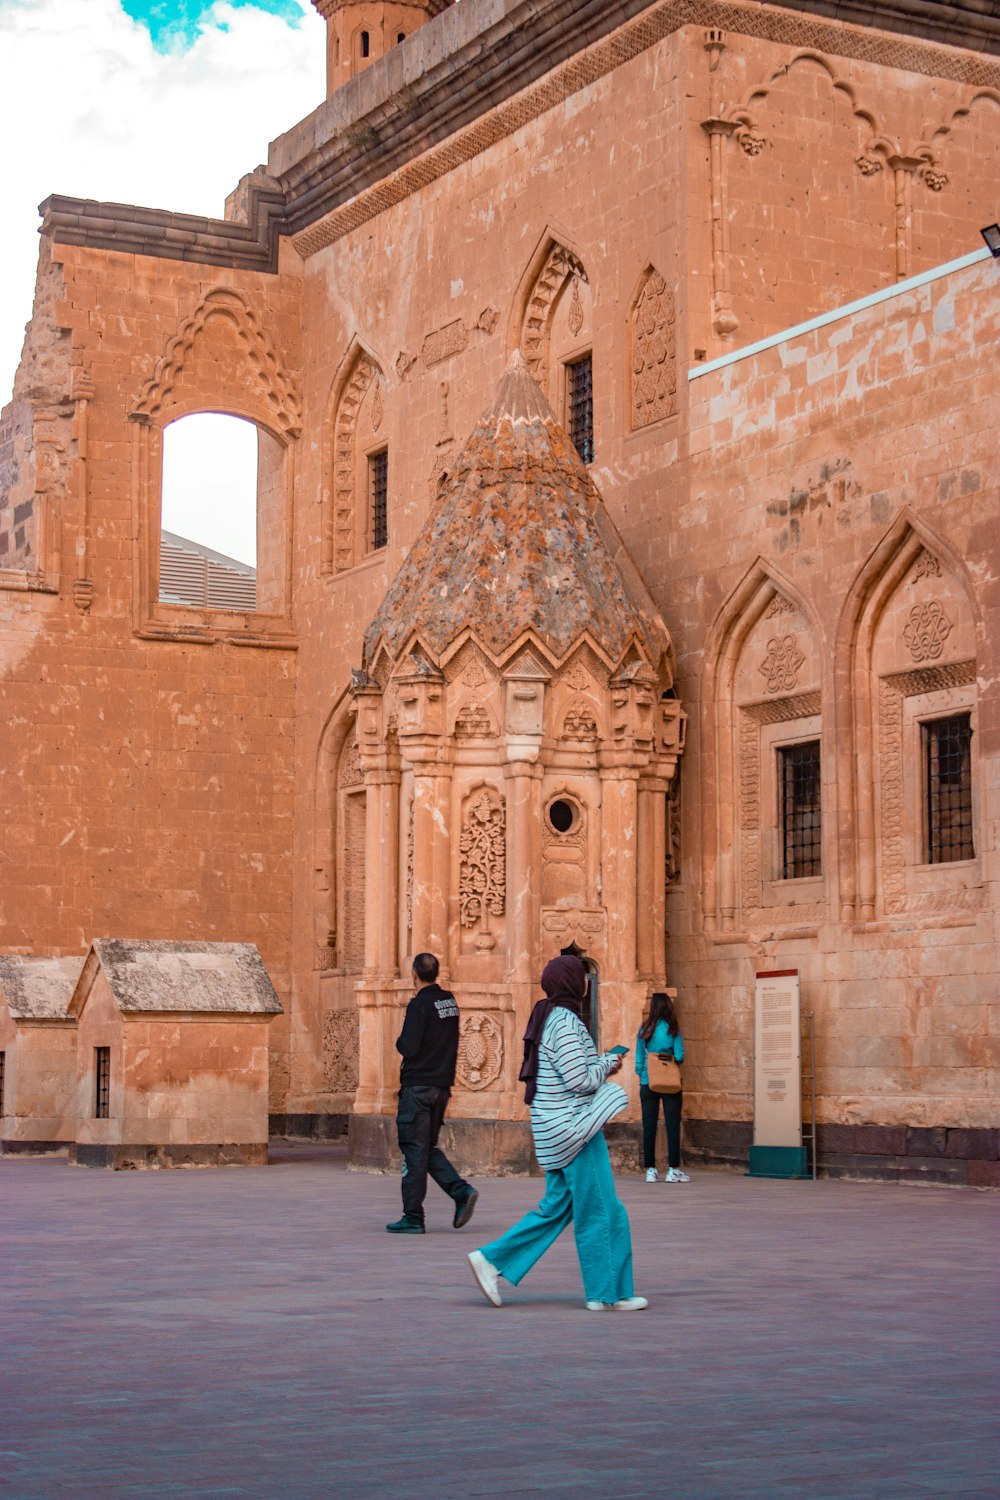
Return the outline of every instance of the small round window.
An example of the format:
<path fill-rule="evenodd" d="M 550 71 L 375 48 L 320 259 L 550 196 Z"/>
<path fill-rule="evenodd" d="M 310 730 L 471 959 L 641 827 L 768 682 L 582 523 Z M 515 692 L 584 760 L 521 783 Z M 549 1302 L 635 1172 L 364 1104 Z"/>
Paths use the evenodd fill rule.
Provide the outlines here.
<path fill-rule="evenodd" d="M 579 820 L 579 811 L 575 804 L 563 798 L 554 800 L 548 807 L 547 816 L 551 828 L 558 834 L 566 834 L 573 830 Z"/>

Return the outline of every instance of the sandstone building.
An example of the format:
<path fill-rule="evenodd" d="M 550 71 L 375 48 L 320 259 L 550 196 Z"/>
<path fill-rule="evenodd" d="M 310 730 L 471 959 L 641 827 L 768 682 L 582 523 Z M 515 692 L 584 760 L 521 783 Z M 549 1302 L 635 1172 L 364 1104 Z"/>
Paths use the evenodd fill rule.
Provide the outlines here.
<path fill-rule="evenodd" d="M 414 949 L 434 946 L 463 1004 L 460 1080 L 450 1114 L 473 1162 L 505 1169 L 526 1161 L 517 1044 L 543 958 L 574 942 L 591 965 L 593 1023 L 605 1041 L 631 1041 L 650 987 L 676 984 L 685 1039 L 688 1153 L 745 1162 L 751 1109 L 753 973 L 763 966 L 798 969 L 816 1028 L 821 1163 L 827 1170 L 997 1184 L 998 576 L 998 272 L 978 234 L 1000 208 L 1000 20 L 988 6 L 726 0 L 469 0 L 403 4 L 316 0 L 328 23 L 330 96 L 241 181 L 220 220 L 51 196 L 44 205 L 37 296 L 12 399 L 0 422 L 0 672 L 5 758 L 0 952 L 83 958 L 95 938 L 257 944 L 284 1005 L 269 1027 L 271 1109 L 279 1129 L 333 1130 L 349 1116 L 358 1159 L 387 1159 L 396 1033 Z M 162 453 L 169 426 L 199 412 L 229 412 L 259 429 L 255 607 L 177 604 L 160 578 Z"/>

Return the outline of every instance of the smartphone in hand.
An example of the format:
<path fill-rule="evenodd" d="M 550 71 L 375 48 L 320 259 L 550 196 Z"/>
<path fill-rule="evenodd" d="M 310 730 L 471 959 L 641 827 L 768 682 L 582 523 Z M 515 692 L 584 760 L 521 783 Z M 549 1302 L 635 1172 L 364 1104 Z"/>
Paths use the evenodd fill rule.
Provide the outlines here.
<path fill-rule="evenodd" d="M 629 1048 L 619 1044 L 608 1049 L 607 1049 L 609 1053 L 621 1056 L 625 1055 L 629 1052 Z"/>

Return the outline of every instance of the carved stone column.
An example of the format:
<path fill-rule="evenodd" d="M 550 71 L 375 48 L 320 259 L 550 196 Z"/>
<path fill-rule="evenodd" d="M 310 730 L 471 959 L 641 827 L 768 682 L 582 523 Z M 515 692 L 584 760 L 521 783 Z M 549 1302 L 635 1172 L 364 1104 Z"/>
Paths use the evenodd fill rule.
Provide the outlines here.
<path fill-rule="evenodd" d="M 728 139 L 738 127 L 735 121 L 714 117 L 701 122 L 710 139 L 710 179 L 713 287 L 712 294 L 712 329 L 720 337 L 729 336 L 739 328 L 739 322 L 733 310 L 729 276 L 728 177 L 728 166 L 725 148 Z"/>
<path fill-rule="evenodd" d="M 602 764 L 600 772 L 602 801 L 601 846 L 602 893 L 608 920 L 607 954 L 609 975 L 613 983 L 629 982 L 637 977 L 637 915 L 638 873 L 637 852 L 639 767 L 616 764 Z"/>
<path fill-rule="evenodd" d="M 923 165 L 921 159 L 896 155 L 888 160 L 894 174 L 894 220 L 895 278 L 897 282 L 906 279 L 910 274 L 910 255 L 913 181 L 916 170 Z"/>
<path fill-rule="evenodd" d="M 643 774 L 638 781 L 637 936 L 636 950 L 638 975 L 659 988 L 665 983 L 665 951 L 664 947 L 665 915 L 666 819 L 667 778 L 661 775 Z"/>
<path fill-rule="evenodd" d="M 414 952 L 431 951 L 438 956 L 444 974 L 448 968 L 448 912 L 450 876 L 450 793 L 452 770 L 452 742 L 443 732 L 444 679 L 439 670 L 420 659 L 411 659 L 407 667 L 397 676 L 399 699 L 399 735 L 401 754 L 413 768 L 413 830 L 411 943 Z"/>

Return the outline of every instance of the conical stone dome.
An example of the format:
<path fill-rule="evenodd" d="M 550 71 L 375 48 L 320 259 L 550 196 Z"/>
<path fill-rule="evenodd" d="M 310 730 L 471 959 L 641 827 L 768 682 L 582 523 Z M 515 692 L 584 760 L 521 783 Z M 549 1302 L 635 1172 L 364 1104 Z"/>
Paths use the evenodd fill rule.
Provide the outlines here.
<path fill-rule="evenodd" d="M 588 473 L 520 354 L 515 351 L 499 384 L 494 401 L 478 423 L 457 460 L 448 483 L 389 590 L 365 637 L 365 666 L 371 666 L 381 645 L 395 661 L 415 635 L 438 663 L 467 629 L 498 661 L 529 629 L 558 662 L 587 634 L 615 667 L 635 641 L 658 670 L 671 651 L 668 633 Z"/>

